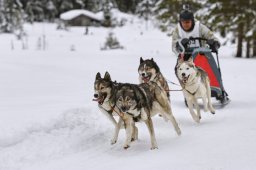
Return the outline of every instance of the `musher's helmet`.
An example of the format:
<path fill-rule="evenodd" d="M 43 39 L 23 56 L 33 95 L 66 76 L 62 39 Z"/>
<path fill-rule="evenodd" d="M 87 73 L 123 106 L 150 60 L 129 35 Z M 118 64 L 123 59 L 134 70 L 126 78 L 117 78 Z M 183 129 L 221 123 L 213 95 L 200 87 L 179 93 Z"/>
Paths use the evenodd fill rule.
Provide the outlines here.
<path fill-rule="evenodd" d="M 193 12 L 190 10 L 189 5 L 185 5 L 184 4 L 183 9 L 180 14 L 179 17 L 179 21 L 182 28 L 184 31 L 184 27 L 183 29 L 181 22 L 183 21 L 190 20 L 192 21 L 192 26 L 189 30 L 185 30 L 188 32 L 192 31 L 194 28 L 195 23 L 194 16 Z"/>
<path fill-rule="evenodd" d="M 183 10 L 182 10 L 180 14 L 179 19 L 180 21 L 185 20 L 192 20 L 193 21 L 194 20 L 194 16 L 193 12 L 187 9 Z"/>

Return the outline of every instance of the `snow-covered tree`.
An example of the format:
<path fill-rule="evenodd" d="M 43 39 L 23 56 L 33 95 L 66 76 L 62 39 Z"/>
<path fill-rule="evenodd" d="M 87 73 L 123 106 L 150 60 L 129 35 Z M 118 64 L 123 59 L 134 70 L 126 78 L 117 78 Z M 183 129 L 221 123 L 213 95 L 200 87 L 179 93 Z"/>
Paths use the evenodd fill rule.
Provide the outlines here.
<path fill-rule="evenodd" d="M 46 7 L 45 11 L 46 9 L 45 15 L 47 20 L 50 21 L 54 21 L 55 17 L 56 17 L 57 11 L 56 7 L 53 1 L 52 0 L 48 0 L 48 2 L 46 4 L 45 9 Z"/>
<path fill-rule="evenodd" d="M 235 39 L 237 43 L 237 50 L 236 57 L 242 57 L 243 49 L 243 42 L 246 42 L 246 57 L 250 58 L 251 54 L 251 48 L 255 49 L 255 57 L 256 55 L 256 43 L 255 46 L 253 42 L 256 38 L 256 25 L 255 27 L 256 19 L 256 1 L 252 0 L 245 1 L 243 0 L 232 1 L 220 0 L 208 0 L 205 4 L 206 8 L 200 11 L 202 20 L 208 24 L 211 28 L 215 30 L 219 30 L 222 36 L 226 36 L 229 32 L 233 33 L 233 39 Z"/>
<path fill-rule="evenodd" d="M 142 1 L 144 0 L 115 0 L 117 6 L 120 11 L 128 13 L 135 13 L 137 8 L 137 5 Z"/>
<path fill-rule="evenodd" d="M 124 47 L 120 45 L 120 44 L 116 37 L 115 37 L 113 32 L 109 32 L 108 37 L 107 35 L 106 41 L 104 45 L 105 46 L 101 48 L 101 50 L 116 49 L 123 49 Z"/>
<path fill-rule="evenodd" d="M 27 15 L 26 20 L 32 23 L 35 21 L 43 21 L 44 19 L 44 5 L 42 1 L 40 0 L 28 0 L 26 4 L 25 11 Z"/>
<path fill-rule="evenodd" d="M 138 15 L 146 20 L 147 20 L 153 16 L 154 15 L 154 11 L 157 0 L 144 0 L 142 1 L 137 5 L 136 10 L 136 14 L 138 14 Z"/>
<path fill-rule="evenodd" d="M 160 24 L 160 28 L 164 31 L 168 31 L 170 29 L 179 22 L 179 15 L 183 8 L 184 7 L 182 6 L 186 4 L 190 6 L 190 11 L 191 9 L 194 13 L 195 12 L 201 8 L 201 4 L 206 0 L 186 0 L 182 1 L 172 0 L 161 0 L 156 3 L 156 10 L 155 10 L 157 17 L 161 22 Z"/>
<path fill-rule="evenodd" d="M 62 0 L 61 4 L 59 8 L 59 12 L 62 13 L 67 11 L 73 9 L 73 5 L 72 1 L 68 0 Z"/>
<path fill-rule="evenodd" d="M 2 0 L 0 3 L 0 30 L 3 32 L 13 33 L 14 31 L 18 30 L 19 32 L 23 32 L 24 13 L 22 7 L 22 5 L 19 0 Z"/>
<path fill-rule="evenodd" d="M 110 1 L 112 0 L 105 0 L 105 1 L 102 8 L 103 9 L 104 19 L 104 26 L 108 27 L 112 26 L 112 17 L 111 10 L 114 6 L 114 4 Z"/>

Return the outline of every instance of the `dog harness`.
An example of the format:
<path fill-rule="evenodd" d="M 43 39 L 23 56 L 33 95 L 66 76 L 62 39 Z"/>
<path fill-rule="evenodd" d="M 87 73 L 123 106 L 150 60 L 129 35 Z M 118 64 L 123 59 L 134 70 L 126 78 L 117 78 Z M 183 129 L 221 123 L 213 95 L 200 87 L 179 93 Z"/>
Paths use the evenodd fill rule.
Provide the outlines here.
<path fill-rule="evenodd" d="M 160 84 L 162 84 L 163 86 L 167 86 L 163 89 L 167 92 L 168 99 L 170 95 L 169 90 L 170 92 L 170 90 L 167 83 L 166 85 L 163 80 L 160 79 L 160 73 L 157 73 L 157 74 L 153 80 L 155 80 L 153 81 L 157 83 L 159 80 Z M 165 80 L 166 80 L 164 77 L 162 78 Z"/>
<path fill-rule="evenodd" d="M 132 116 L 132 117 L 135 122 L 139 122 L 141 119 L 141 111 L 138 116 L 134 117 L 134 115 L 132 113 L 126 112 L 128 115 Z"/>
<path fill-rule="evenodd" d="M 183 88 L 185 91 L 192 95 L 195 95 L 198 90 L 200 86 L 198 84 L 198 86 L 194 92 L 190 92 L 189 90 L 185 88 L 185 85 Z M 196 76 L 192 81 L 196 78 L 199 77 L 199 73 L 198 72 Z M 201 80 L 200 79 L 195 83 L 199 84 L 197 83 Z"/>

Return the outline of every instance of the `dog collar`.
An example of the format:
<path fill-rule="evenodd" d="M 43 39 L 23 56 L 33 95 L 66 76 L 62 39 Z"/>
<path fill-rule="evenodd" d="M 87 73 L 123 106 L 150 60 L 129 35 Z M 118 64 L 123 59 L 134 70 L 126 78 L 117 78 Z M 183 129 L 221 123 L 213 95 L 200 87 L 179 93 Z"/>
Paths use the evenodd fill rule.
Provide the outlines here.
<path fill-rule="evenodd" d="M 141 113 L 140 111 L 139 115 L 134 117 L 134 115 L 128 112 L 125 112 L 129 115 L 132 116 L 132 117 L 135 122 L 138 122 L 141 118 Z"/>
<path fill-rule="evenodd" d="M 196 90 L 195 89 L 195 93 L 194 91 L 193 93 L 188 90 L 185 88 L 183 89 L 186 90 L 189 94 L 194 95 L 195 95 L 199 88 L 199 85 Z"/>

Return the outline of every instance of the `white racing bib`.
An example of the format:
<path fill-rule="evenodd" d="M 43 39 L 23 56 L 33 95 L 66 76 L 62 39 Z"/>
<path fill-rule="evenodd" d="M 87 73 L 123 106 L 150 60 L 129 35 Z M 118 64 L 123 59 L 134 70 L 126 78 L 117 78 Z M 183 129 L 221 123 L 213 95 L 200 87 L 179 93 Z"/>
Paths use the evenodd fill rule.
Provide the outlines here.
<path fill-rule="evenodd" d="M 188 32 L 184 31 L 181 26 L 179 22 L 178 27 L 178 33 L 181 38 L 182 39 L 186 38 L 189 39 L 190 37 L 197 38 L 195 37 L 200 37 L 199 30 L 199 26 L 200 22 L 198 20 L 197 22 L 196 20 L 195 25 L 192 31 Z M 195 47 L 200 47 L 200 45 L 199 40 L 195 40 L 197 41 L 191 42 L 192 43 L 188 46 L 192 48 Z"/>

